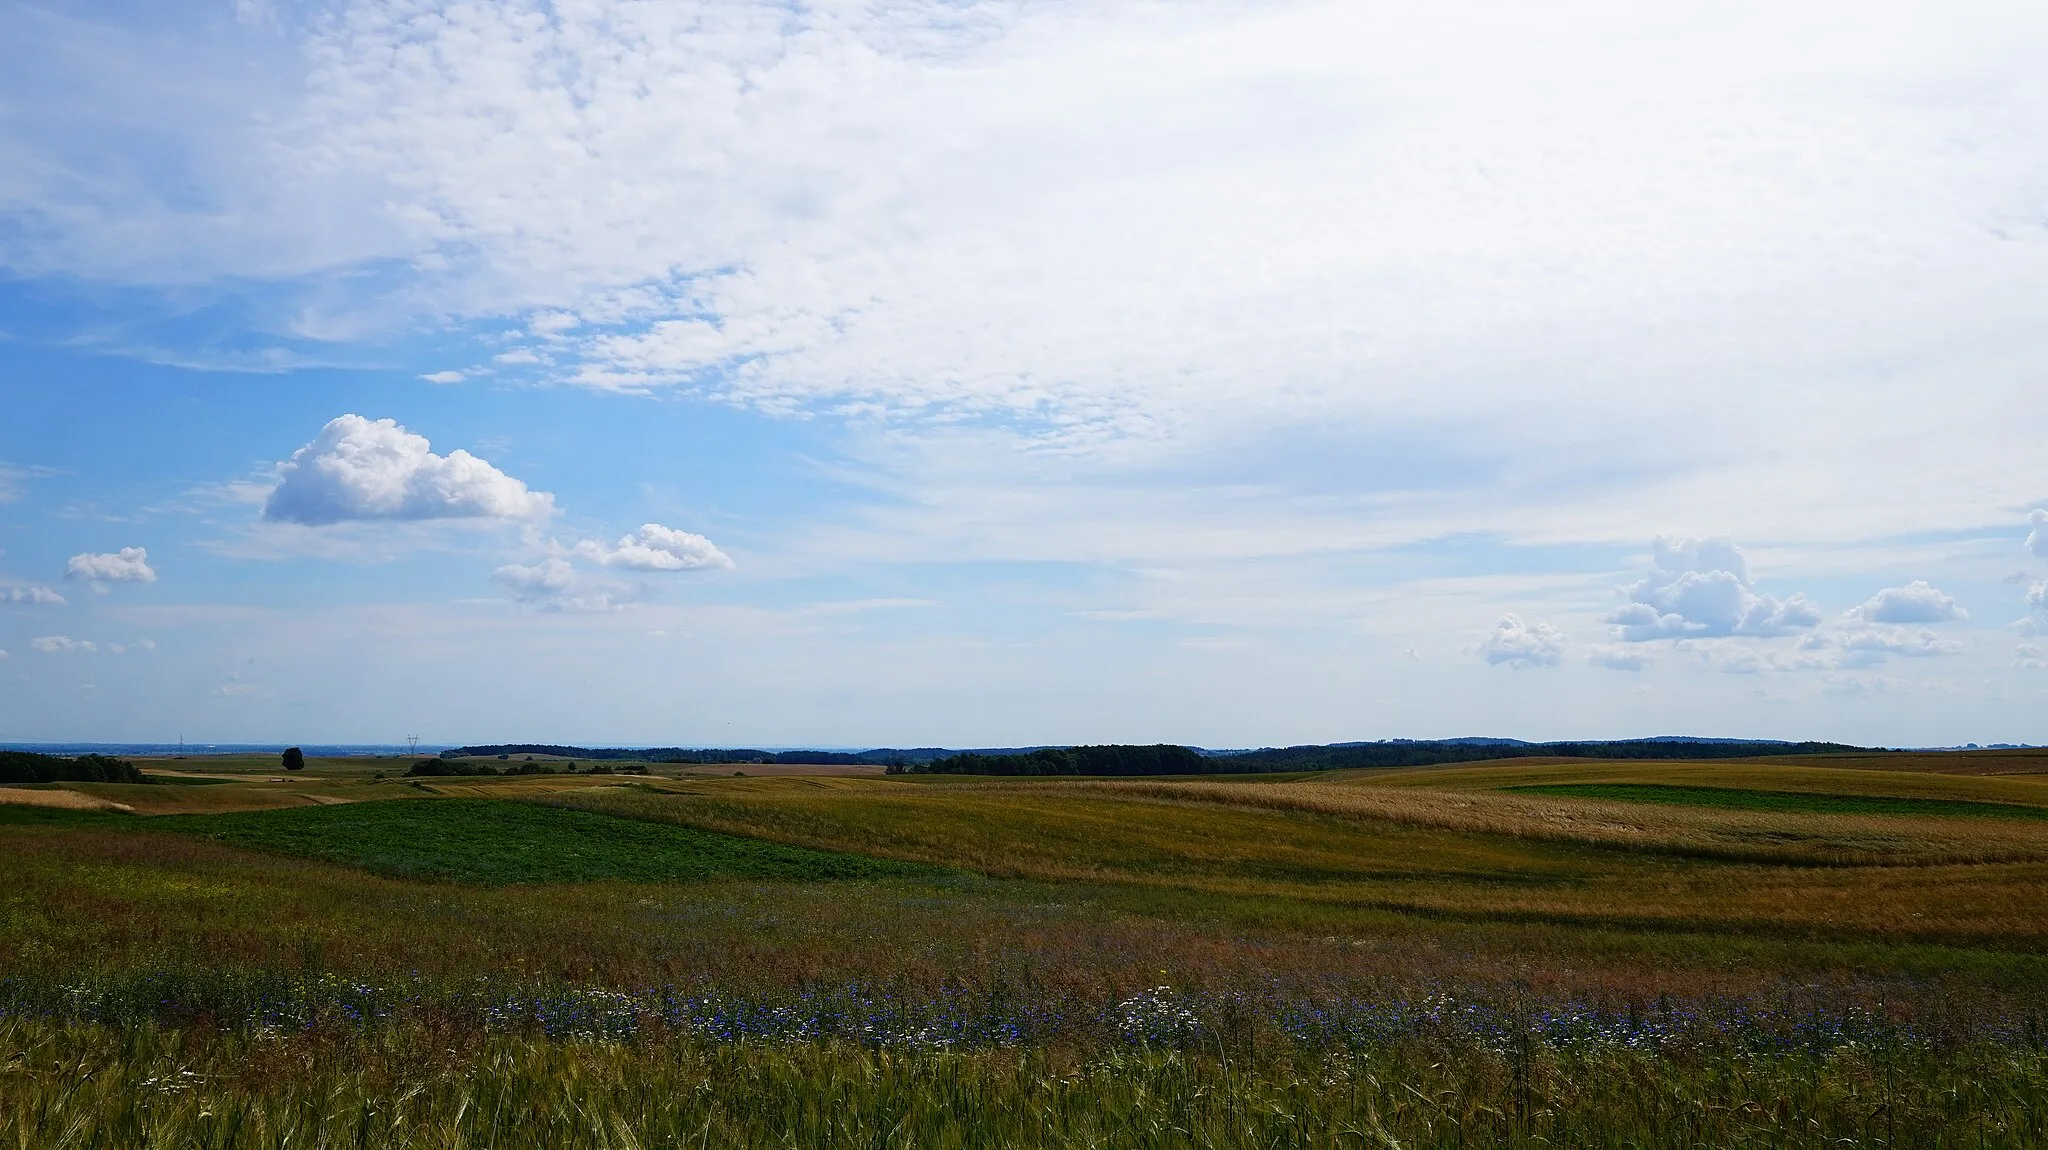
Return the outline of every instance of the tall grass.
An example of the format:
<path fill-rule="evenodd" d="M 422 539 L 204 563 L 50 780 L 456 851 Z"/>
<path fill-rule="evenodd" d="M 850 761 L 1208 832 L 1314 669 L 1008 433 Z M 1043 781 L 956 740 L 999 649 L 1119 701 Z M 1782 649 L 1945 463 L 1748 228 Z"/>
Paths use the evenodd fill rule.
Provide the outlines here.
<path fill-rule="evenodd" d="M 399 1026 L 344 1040 L 205 1034 L 14 1021 L 0 1024 L 0 1143 L 56 1150 L 90 1147 L 547 1147 L 555 1149 L 653 1147 L 1177 1147 L 1868 1146 L 1935 1147 L 2023 1146 L 2048 1140 L 2048 1062 L 2038 1050 L 1984 1046 L 1942 1052 L 1904 1046 L 1756 1057 L 1731 1048 L 1673 1054 L 1616 1047 L 1491 1046 L 1422 1040 L 1353 1051 L 1273 1051 L 1256 1058 L 1150 1046 L 1091 1052 L 1036 1048 L 911 1053 L 842 1043 L 630 1043 L 503 1036 L 461 1037 Z"/>

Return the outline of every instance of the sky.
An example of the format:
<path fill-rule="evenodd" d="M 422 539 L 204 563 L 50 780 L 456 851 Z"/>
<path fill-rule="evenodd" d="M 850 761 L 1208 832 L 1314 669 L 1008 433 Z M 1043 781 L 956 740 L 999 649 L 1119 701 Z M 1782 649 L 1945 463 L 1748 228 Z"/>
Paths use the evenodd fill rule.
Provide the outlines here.
<path fill-rule="evenodd" d="M 1380 3 L 1373 0 L 676 0 L 0 2 L 0 741 L 497 742 L 742 746 L 973 746 L 1162 741 L 1224 748 L 1401 737 L 1617 738 L 1675 734 L 1921 745 L 2048 741 L 2048 13 L 2040 3 Z"/>

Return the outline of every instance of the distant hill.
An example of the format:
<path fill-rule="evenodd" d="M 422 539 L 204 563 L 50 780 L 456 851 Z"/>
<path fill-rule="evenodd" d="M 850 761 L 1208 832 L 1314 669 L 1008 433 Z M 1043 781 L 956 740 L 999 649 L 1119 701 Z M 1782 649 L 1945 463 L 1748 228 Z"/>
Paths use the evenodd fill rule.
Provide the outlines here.
<path fill-rule="evenodd" d="M 1220 751 L 1163 744 L 1147 746 L 1118 745 L 954 750 L 943 748 L 882 748 L 851 752 L 800 750 L 778 752 L 743 748 L 593 748 L 539 744 L 504 744 L 461 747 L 442 752 L 444 757 L 543 755 L 591 761 L 624 760 L 682 764 L 872 765 L 910 773 L 960 773 L 1014 775 L 1138 775 L 1256 773 L 1423 766 L 1506 758 L 1549 756 L 1607 759 L 1683 759 L 1864 752 L 1871 749 L 1836 743 L 1661 736 L 1641 739 L 1535 743 L 1516 739 L 1471 737 L 1436 740 L 1395 740 Z"/>

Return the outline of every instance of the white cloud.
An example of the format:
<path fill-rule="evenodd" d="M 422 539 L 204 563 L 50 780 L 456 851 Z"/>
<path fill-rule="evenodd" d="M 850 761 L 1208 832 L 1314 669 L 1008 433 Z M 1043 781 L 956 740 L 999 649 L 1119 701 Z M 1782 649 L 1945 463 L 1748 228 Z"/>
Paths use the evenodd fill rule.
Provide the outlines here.
<path fill-rule="evenodd" d="M 419 378 L 427 382 L 438 384 L 452 384 L 460 382 L 466 377 L 464 372 L 452 370 L 444 370 L 421 375 Z"/>
<path fill-rule="evenodd" d="M 1587 660 L 1592 665 L 1614 670 L 1637 672 L 1644 670 L 1651 666 L 1653 661 L 1641 648 L 1610 645 L 1598 645 L 1589 650 Z"/>
<path fill-rule="evenodd" d="M 2031 613 L 2008 625 L 2023 638 L 2048 633 L 2048 579 L 2030 584 L 2023 600 Z"/>
<path fill-rule="evenodd" d="M 2022 643 L 2015 646 L 2014 661 L 2016 666 L 2027 669 L 2048 670 L 2048 650 L 2037 644 Z"/>
<path fill-rule="evenodd" d="M 2048 509 L 2037 508 L 2030 512 L 2029 521 L 2033 527 L 2023 544 L 2035 556 L 2048 557 Z"/>
<path fill-rule="evenodd" d="M 578 572 L 565 560 L 555 557 L 531 565 L 511 564 L 498 567 L 492 579 L 517 601 L 547 611 L 598 613 L 613 611 L 634 601 L 633 589 L 603 580 L 597 580 Z"/>
<path fill-rule="evenodd" d="M 146 548 L 125 547 L 114 553 L 84 553 L 72 556 L 67 563 L 66 578 L 97 583 L 130 582 L 149 583 L 157 581 L 157 572 L 149 565 Z"/>
<path fill-rule="evenodd" d="M 1834 644 L 1846 651 L 1877 653 L 1910 657 L 1926 657 L 1959 654 L 1962 649 L 1960 642 L 1944 639 L 1926 629 L 1915 630 L 1896 626 L 1872 626 L 1851 630 L 1833 638 Z"/>
<path fill-rule="evenodd" d="M 53 589 L 43 586 L 32 585 L 22 587 L 0 588 L 0 603 L 61 606 L 66 604 L 67 600 Z"/>
<path fill-rule="evenodd" d="M 1850 613 L 1872 622 L 1890 624 L 1935 623 L 1968 619 L 1968 613 L 1949 596 L 1924 581 L 1917 580 L 1905 586 L 1883 589 Z"/>
<path fill-rule="evenodd" d="M 45 653 L 72 652 L 94 652 L 98 647 L 90 641 L 73 639 L 66 636 L 57 635 L 37 637 L 30 640 L 30 648 Z"/>
<path fill-rule="evenodd" d="M 542 520 L 554 513 L 553 495 L 529 490 L 525 484 L 463 450 L 443 456 L 432 453 L 429 441 L 388 419 L 374 421 L 349 413 L 330 421 L 315 440 L 298 450 L 278 468 L 280 481 L 265 503 L 264 519 L 317 526 L 364 520 L 417 520 L 462 519 Z"/>
<path fill-rule="evenodd" d="M 1625 590 L 1630 602 L 1607 618 L 1619 638 L 1631 642 L 1687 636 L 1780 635 L 1814 627 L 1822 621 L 1818 608 L 1800 593 L 1783 600 L 1753 592 L 1746 559 L 1728 537 L 1673 539 L 1660 536 L 1654 541 L 1652 571 Z"/>
<path fill-rule="evenodd" d="M 1545 623 L 1525 624 L 1519 616 L 1509 613 L 1501 616 L 1494 628 L 1477 646 L 1478 653 L 1491 665 L 1505 664 L 1518 668 L 1555 667 L 1562 661 L 1565 636 L 1552 625 Z"/>
<path fill-rule="evenodd" d="M 575 552 L 602 565 L 647 572 L 668 572 L 733 567 L 733 561 L 704 536 L 669 528 L 659 524 L 647 523 L 635 533 L 620 538 L 616 547 L 608 548 L 599 542 L 586 540 L 578 543 Z"/>

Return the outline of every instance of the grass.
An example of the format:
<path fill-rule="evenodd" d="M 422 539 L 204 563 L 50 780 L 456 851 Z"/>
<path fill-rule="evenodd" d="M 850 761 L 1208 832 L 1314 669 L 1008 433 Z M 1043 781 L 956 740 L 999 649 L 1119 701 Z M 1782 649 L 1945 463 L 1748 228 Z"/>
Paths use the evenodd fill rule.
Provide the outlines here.
<path fill-rule="evenodd" d="M 2018 820 L 1922 819 L 1907 827 L 1892 818 L 1638 806 L 1542 796 L 1335 785 L 1131 782 L 1006 782 L 938 786 L 855 780 L 738 780 L 671 785 L 667 792 L 585 791 L 548 799 L 580 808 L 821 849 L 896 858 L 1048 882 L 1103 884 L 1299 905 L 1398 911 L 1462 921 L 1497 919 L 1550 923 L 1562 928 L 1656 929 L 1751 934 L 1830 932 L 1838 935 L 2037 947 L 2048 942 L 2048 923 L 2036 909 L 2048 885 L 2048 826 Z"/>
<path fill-rule="evenodd" d="M 623 821 L 569 809 L 471 799 L 447 799 L 438 801 L 359 803 L 201 816 L 168 816 L 154 822 L 157 829 L 197 835 L 236 846 L 347 863 L 385 874 L 493 884 L 612 881 L 667 882 L 725 876 L 803 881 L 900 875 L 920 869 L 904 864 L 831 853 L 682 828 Z"/>
<path fill-rule="evenodd" d="M 2048 1138 L 2048 823 L 1957 812 L 1942 804 L 2026 804 L 2048 792 L 2037 779 L 1804 765 L 1519 763 L 1488 767 L 1247 781 L 808 778 L 434 780 L 426 787 L 315 768 L 294 782 L 136 788 L 189 796 L 141 814 L 0 807 L 0 1145 L 385 1146 L 879 1145 L 883 1146 L 2022 1145 Z M 1632 802 L 1525 787 L 1685 787 L 1935 805 L 1837 811 Z M 219 793 L 278 809 L 152 815 Z"/>
<path fill-rule="evenodd" d="M 708 1046 L 684 1041 L 642 1047 L 501 1037 L 449 1045 L 447 1035 L 405 1029 L 370 1041 L 302 1045 L 268 1036 L 205 1040 L 161 1033 L 17 1024 L 0 1028 L 0 1140 L 55 1150 L 101 1145 L 402 1147 L 511 1145 L 590 1150 L 648 1146 L 1029 1148 L 1508 1147 L 1542 1146 L 1745 1147 L 1864 1145 L 1943 1147 L 2038 1144 L 2047 1135 L 2043 1057 L 2000 1050 L 1864 1052 L 1760 1061 L 1716 1050 L 1681 1063 L 1628 1049 L 1504 1050 L 1433 1043 L 1336 1054 L 1276 1052 L 1254 1062 L 1144 1047 L 1080 1057 L 1037 1050 L 907 1054 L 837 1044 Z"/>
<path fill-rule="evenodd" d="M 1829 794 L 1656 784 L 1585 783 L 1581 784 L 1541 784 L 1502 788 L 1519 793 L 1742 810 L 1905 816 L 1957 816 L 2048 820 L 2048 808 L 1998 803 L 1860 795 Z"/>

